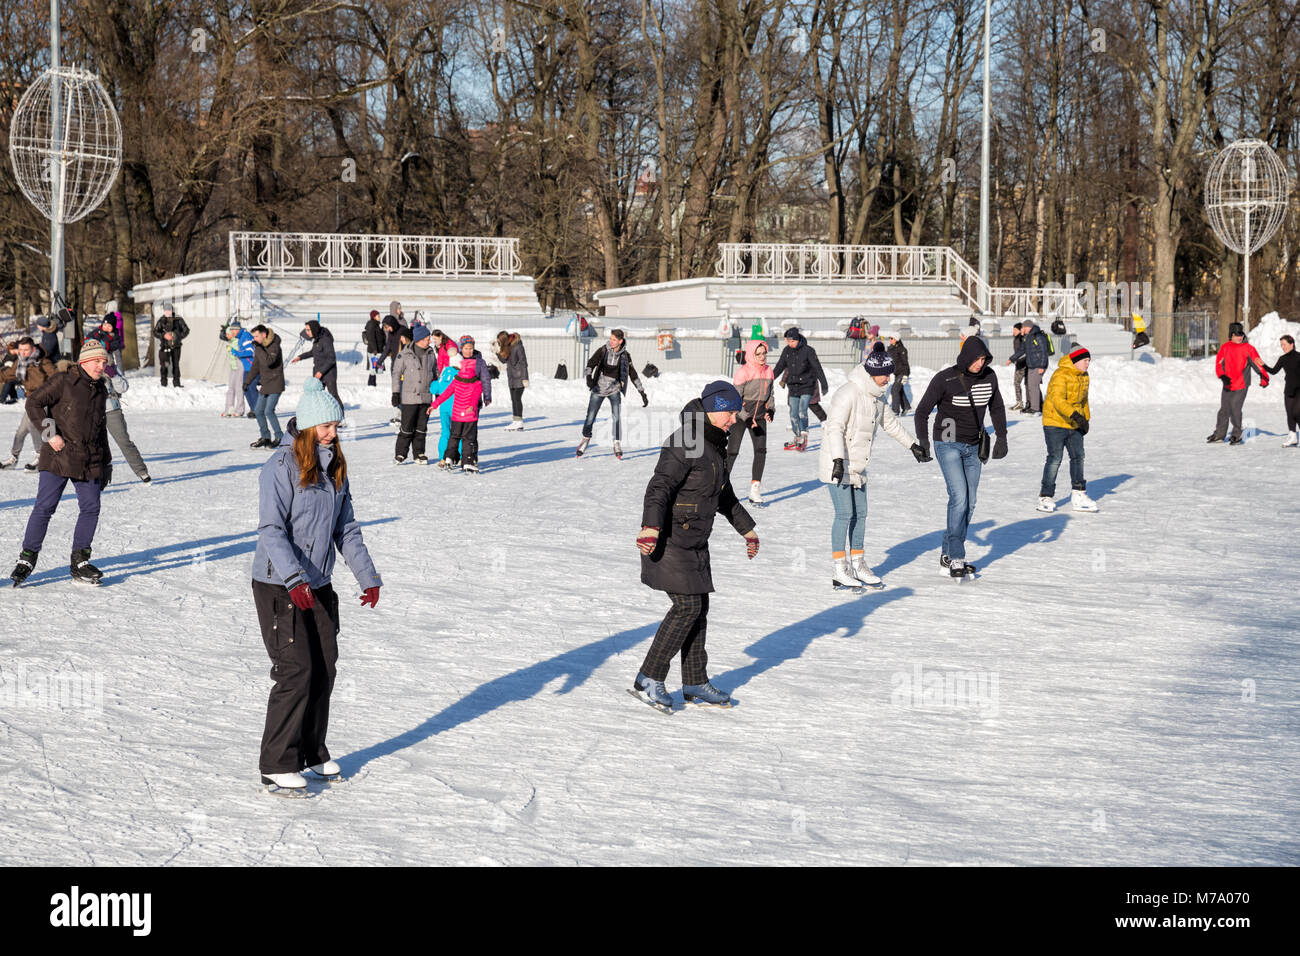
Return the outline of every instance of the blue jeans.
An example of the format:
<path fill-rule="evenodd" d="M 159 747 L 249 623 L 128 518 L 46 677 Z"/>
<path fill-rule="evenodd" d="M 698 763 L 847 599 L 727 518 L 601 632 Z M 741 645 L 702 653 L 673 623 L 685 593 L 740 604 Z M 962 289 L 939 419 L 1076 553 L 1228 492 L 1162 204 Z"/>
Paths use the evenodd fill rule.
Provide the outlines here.
<path fill-rule="evenodd" d="M 976 496 L 982 465 L 978 456 L 978 445 L 959 442 L 940 442 L 934 442 L 935 454 L 944 477 L 948 490 L 947 527 L 943 539 L 942 551 L 951 558 L 964 560 L 966 535 L 976 502 Z"/>
<path fill-rule="evenodd" d="M 1084 476 L 1084 437 L 1076 429 L 1053 426 L 1044 426 L 1044 433 L 1047 449 L 1047 456 L 1044 467 L 1040 489 L 1040 496 L 1054 497 L 1056 479 L 1062 459 L 1063 450 L 1068 451 L 1071 486 L 1073 490 L 1086 490 L 1086 484 Z"/>
<path fill-rule="evenodd" d="M 67 484 L 71 480 L 48 471 L 40 471 L 36 502 L 27 524 L 22 549 L 40 553 L 49 524 Z M 91 548 L 99 517 L 102 486 L 98 481 L 72 481 L 78 498 L 79 513 L 73 532 L 72 551 Z"/>
<path fill-rule="evenodd" d="M 592 438 L 593 426 L 602 402 L 607 398 L 610 404 L 613 420 L 613 439 L 617 441 L 621 440 L 621 393 L 617 392 L 609 396 L 603 396 L 593 391 L 590 396 L 587 413 L 582 433 L 585 438 Z"/>
<path fill-rule="evenodd" d="M 248 409 L 255 412 L 257 403 L 259 396 L 257 386 L 260 381 L 260 374 L 253 379 L 252 383 L 244 388 L 245 397 Z"/>
<path fill-rule="evenodd" d="M 812 397 L 811 393 L 806 395 L 789 395 L 789 409 L 792 428 L 797 436 L 808 431 L 808 422 L 809 408 Z"/>
<path fill-rule="evenodd" d="M 274 441 L 278 445 L 282 437 L 282 433 L 275 410 L 281 394 L 277 393 L 268 395 L 264 394 L 258 396 L 254 411 L 262 439 Z"/>
<path fill-rule="evenodd" d="M 867 509 L 866 484 L 859 487 L 830 483 L 828 487 L 835 511 L 831 532 L 832 554 L 841 554 L 849 550 L 861 552 L 864 548 L 865 528 Z M 844 546 L 847 540 L 849 549 Z"/>

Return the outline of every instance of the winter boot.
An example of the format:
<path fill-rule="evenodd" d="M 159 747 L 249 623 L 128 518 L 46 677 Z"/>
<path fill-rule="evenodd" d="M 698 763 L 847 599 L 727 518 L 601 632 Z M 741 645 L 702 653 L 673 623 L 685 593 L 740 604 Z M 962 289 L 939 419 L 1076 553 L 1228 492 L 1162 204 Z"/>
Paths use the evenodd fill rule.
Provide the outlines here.
<path fill-rule="evenodd" d="M 761 481 L 752 481 L 749 494 L 749 501 L 754 504 L 761 505 L 765 503 L 761 493 Z"/>
<path fill-rule="evenodd" d="M 864 554 L 851 555 L 849 563 L 849 569 L 853 576 L 859 580 L 862 584 L 872 588 L 878 589 L 883 587 L 883 582 L 866 563 Z"/>
<path fill-rule="evenodd" d="M 271 792 L 305 790 L 306 786 L 306 780 L 300 773 L 261 774 L 261 781 Z"/>
<path fill-rule="evenodd" d="M 586 450 L 591 439 L 588 437 L 584 436 L 577 447 L 575 457 L 581 457 Z"/>
<path fill-rule="evenodd" d="M 634 683 L 634 687 L 629 689 L 629 693 L 663 713 L 671 713 L 673 702 L 671 697 L 667 692 L 663 681 L 653 680 L 638 672 Z"/>
<path fill-rule="evenodd" d="M 1088 496 L 1084 490 L 1073 490 L 1071 498 L 1073 510 L 1081 512 L 1092 512 L 1094 513 L 1099 511 L 1097 504 Z"/>
<path fill-rule="evenodd" d="M 710 706 L 724 708 L 732 707 L 732 701 L 730 695 L 720 690 L 706 680 L 702 685 L 683 685 L 683 695 L 686 703 L 698 706 Z"/>
<path fill-rule="evenodd" d="M 37 561 L 37 552 L 25 549 L 21 552 L 17 563 L 11 575 L 13 587 L 19 587 L 31 573 Z"/>
<path fill-rule="evenodd" d="M 844 588 L 860 588 L 864 584 L 853 573 L 846 558 L 842 557 L 833 559 L 833 588 L 837 590 Z"/>
<path fill-rule="evenodd" d="M 1057 510 L 1055 501 L 1052 497 L 1039 495 L 1038 502 L 1036 510 L 1045 513 L 1051 513 Z"/>
<path fill-rule="evenodd" d="M 91 549 L 87 548 L 72 552 L 70 566 L 71 575 L 74 580 L 84 584 L 99 585 L 103 576 L 100 570 L 90 563 Z"/>
<path fill-rule="evenodd" d="M 613 451 L 616 458 L 620 460 L 623 456 L 620 442 L 616 440 L 613 444 Z"/>

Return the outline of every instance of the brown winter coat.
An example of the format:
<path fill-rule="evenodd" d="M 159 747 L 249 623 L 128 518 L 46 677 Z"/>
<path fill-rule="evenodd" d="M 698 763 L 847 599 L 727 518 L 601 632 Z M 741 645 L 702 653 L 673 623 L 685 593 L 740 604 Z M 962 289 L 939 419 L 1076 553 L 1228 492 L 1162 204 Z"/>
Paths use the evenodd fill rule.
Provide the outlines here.
<path fill-rule="evenodd" d="M 29 365 L 25 380 L 19 383 L 28 394 L 40 387 L 57 371 L 55 363 L 46 357 L 42 357 L 36 364 Z M 7 365 L 0 374 L 0 382 L 6 383 L 17 380 L 17 364 L 15 360 L 14 364 Z M 70 367 L 71 363 L 65 363 Z"/>
<path fill-rule="evenodd" d="M 95 381 L 80 367 L 61 360 L 58 372 L 37 390 L 28 392 L 24 410 L 41 435 L 43 422 L 53 419 L 55 433 L 62 437 L 65 444 L 61 451 L 55 452 L 48 441 L 42 440 L 39 453 L 38 468 L 69 479 L 81 481 L 96 480 L 107 486 L 111 477 L 111 454 L 106 426 L 107 387 L 105 377 Z"/>

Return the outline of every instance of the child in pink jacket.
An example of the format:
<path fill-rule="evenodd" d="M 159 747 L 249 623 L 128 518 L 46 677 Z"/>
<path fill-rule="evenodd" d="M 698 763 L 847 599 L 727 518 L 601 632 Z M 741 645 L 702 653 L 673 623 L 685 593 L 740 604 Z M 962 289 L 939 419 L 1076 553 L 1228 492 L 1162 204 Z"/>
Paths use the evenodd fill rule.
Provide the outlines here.
<path fill-rule="evenodd" d="M 449 398 L 453 398 L 450 435 L 448 440 L 446 456 L 439 466 L 450 469 L 460 462 L 466 472 L 477 473 L 478 440 L 477 435 L 479 411 L 483 388 L 477 364 L 478 360 L 474 358 L 464 358 L 458 373 L 451 382 L 431 404 L 430 413 Z"/>

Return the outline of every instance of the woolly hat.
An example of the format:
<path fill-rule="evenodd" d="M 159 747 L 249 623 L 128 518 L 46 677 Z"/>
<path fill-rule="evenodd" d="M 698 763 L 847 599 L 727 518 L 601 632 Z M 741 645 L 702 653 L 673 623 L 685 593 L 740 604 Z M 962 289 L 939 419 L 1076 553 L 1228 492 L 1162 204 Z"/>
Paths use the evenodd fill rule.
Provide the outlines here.
<path fill-rule="evenodd" d="M 792 326 L 785 331 L 784 338 L 788 340 L 796 340 L 801 337 L 801 333 L 797 327 Z"/>
<path fill-rule="evenodd" d="M 89 339 L 84 344 L 78 359 L 78 363 L 83 363 L 90 360 L 99 358 L 107 361 L 109 358 L 107 351 L 102 343 L 96 339 Z"/>
<path fill-rule="evenodd" d="M 700 395 L 705 412 L 740 412 L 742 408 L 742 400 L 740 392 L 729 382 L 721 380 L 709 383 Z"/>
<path fill-rule="evenodd" d="M 242 325 L 237 317 L 231 319 L 227 326 L 227 329 L 242 330 Z"/>
<path fill-rule="evenodd" d="M 882 342 L 877 341 L 864 360 L 863 365 L 868 374 L 872 376 L 885 376 L 892 375 L 895 370 L 895 363 Z"/>
<path fill-rule="evenodd" d="M 1067 354 L 1071 361 L 1077 365 L 1081 360 L 1090 359 L 1090 352 L 1084 346 L 1079 346 Z"/>
<path fill-rule="evenodd" d="M 868 329 L 868 333 L 872 336 L 879 337 L 880 329 L 879 325 L 873 325 Z"/>
<path fill-rule="evenodd" d="M 469 335 L 464 335 L 458 340 L 457 345 L 458 349 L 463 347 L 467 344 L 474 345 L 475 341 L 473 337 Z"/>
<path fill-rule="evenodd" d="M 343 411 L 338 401 L 326 391 L 320 380 L 313 377 L 306 380 L 302 397 L 299 401 L 295 414 L 298 428 L 302 429 L 330 422 L 340 422 L 343 417 Z"/>
<path fill-rule="evenodd" d="M 423 324 L 417 323 L 411 328 L 411 337 L 413 343 L 417 343 L 431 336 L 430 332 Z"/>
<path fill-rule="evenodd" d="M 109 311 L 105 313 L 100 320 L 101 325 L 106 322 L 115 325 L 118 317 L 118 313 Z"/>

